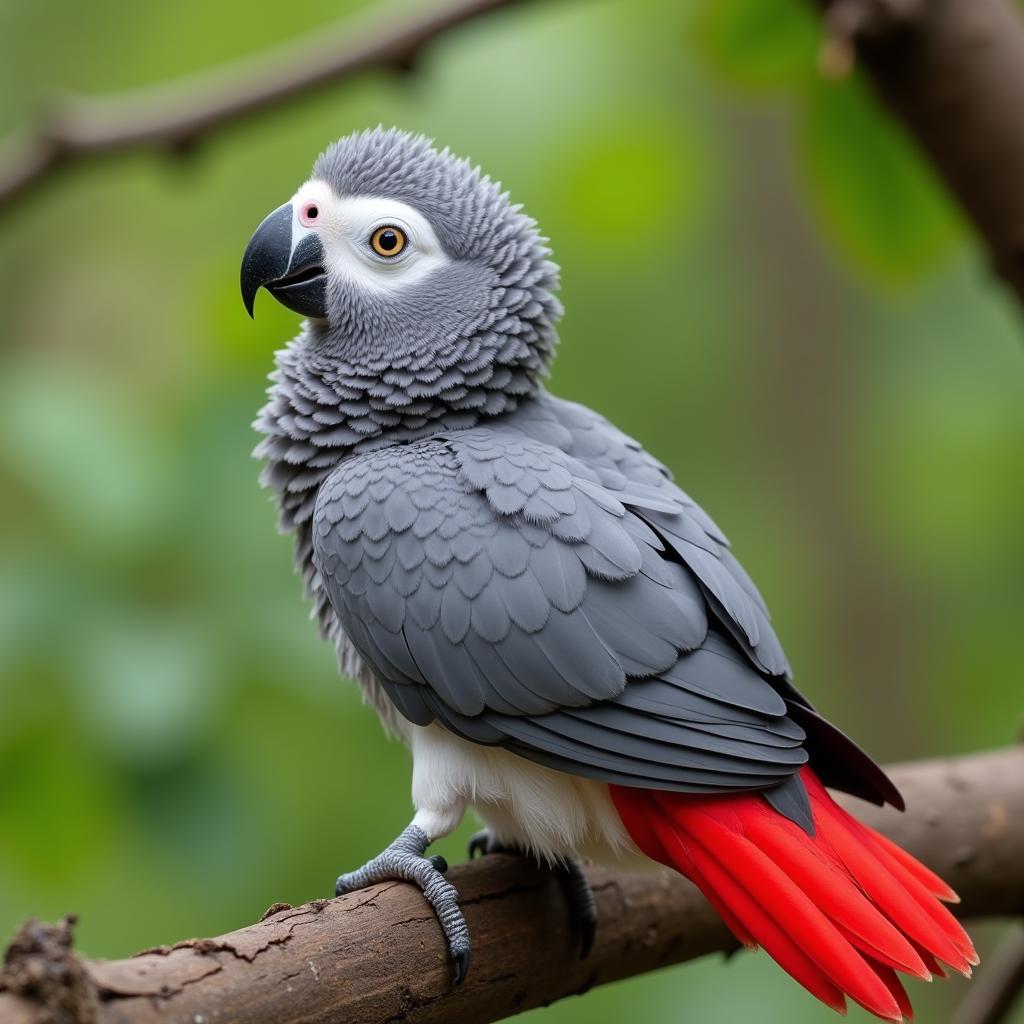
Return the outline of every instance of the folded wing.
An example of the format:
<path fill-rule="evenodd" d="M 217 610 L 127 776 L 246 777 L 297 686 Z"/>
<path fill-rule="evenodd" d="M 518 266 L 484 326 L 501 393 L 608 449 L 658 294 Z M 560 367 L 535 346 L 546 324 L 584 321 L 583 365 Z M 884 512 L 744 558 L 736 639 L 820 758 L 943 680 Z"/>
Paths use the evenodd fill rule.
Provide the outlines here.
<path fill-rule="evenodd" d="M 596 469 L 541 440 L 508 426 L 467 430 L 361 456 L 343 463 L 321 488 L 314 516 L 314 560 L 343 628 L 404 716 L 421 726 L 435 720 L 471 741 L 499 745 L 552 768 L 623 785 L 697 793 L 771 789 L 778 808 L 798 820 L 806 816 L 806 798 L 800 785 L 785 785 L 807 760 L 808 717 L 796 722 L 787 665 L 761 599 L 710 520 L 675 486 L 652 486 Z M 880 781 L 852 781 L 872 799 L 884 798 Z"/>

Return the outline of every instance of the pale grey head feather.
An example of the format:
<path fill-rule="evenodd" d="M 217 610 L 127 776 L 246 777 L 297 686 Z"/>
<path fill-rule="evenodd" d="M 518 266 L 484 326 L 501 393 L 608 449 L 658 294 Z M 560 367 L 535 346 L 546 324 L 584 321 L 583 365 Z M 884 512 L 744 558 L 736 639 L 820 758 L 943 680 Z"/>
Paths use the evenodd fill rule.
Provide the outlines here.
<path fill-rule="evenodd" d="M 558 286 L 558 271 L 534 221 L 513 204 L 500 186 L 465 161 L 437 149 L 423 136 L 379 128 L 345 137 L 323 152 L 314 166 L 313 179 L 325 181 L 338 197 L 390 198 L 410 205 L 428 220 L 450 261 L 417 283 L 392 294 L 361 290 L 337 279 L 328 283 L 328 324 L 322 328 L 321 343 L 355 365 L 385 358 L 391 367 L 450 369 L 461 365 L 476 373 L 482 361 L 527 371 L 534 378 L 545 369 L 555 344 L 554 326 L 562 311 L 554 294 Z"/>

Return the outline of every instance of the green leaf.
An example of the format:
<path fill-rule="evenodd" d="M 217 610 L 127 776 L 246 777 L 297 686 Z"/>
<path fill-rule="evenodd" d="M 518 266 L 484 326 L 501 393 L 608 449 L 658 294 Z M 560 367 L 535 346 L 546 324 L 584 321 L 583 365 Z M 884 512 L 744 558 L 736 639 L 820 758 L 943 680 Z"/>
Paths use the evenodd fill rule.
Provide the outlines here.
<path fill-rule="evenodd" d="M 707 59 L 720 74 L 734 84 L 756 91 L 775 90 L 806 79 L 814 70 L 820 30 L 809 5 L 799 0 L 704 0 L 698 12 L 694 27 L 695 41 Z"/>
<path fill-rule="evenodd" d="M 803 123 L 802 152 L 810 199 L 826 231 L 858 267 L 882 282 L 900 284 L 914 281 L 938 265 L 960 235 L 960 223 L 950 198 L 906 131 L 883 110 L 858 75 L 838 84 L 817 80 L 809 90 Z"/>

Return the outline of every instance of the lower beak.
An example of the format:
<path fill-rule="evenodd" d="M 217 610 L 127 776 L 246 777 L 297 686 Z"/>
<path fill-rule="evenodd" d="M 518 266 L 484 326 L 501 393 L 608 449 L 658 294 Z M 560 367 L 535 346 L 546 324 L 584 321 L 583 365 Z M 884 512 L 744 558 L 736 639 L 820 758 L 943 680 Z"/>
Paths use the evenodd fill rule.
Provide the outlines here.
<path fill-rule="evenodd" d="M 287 203 L 268 215 L 255 231 L 244 253 L 241 269 L 241 292 L 245 307 L 252 317 L 257 292 L 263 286 L 285 307 L 304 316 L 326 319 L 326 301 L 324 251 L 317 232 L 298 226 L 291 203 Z"/>

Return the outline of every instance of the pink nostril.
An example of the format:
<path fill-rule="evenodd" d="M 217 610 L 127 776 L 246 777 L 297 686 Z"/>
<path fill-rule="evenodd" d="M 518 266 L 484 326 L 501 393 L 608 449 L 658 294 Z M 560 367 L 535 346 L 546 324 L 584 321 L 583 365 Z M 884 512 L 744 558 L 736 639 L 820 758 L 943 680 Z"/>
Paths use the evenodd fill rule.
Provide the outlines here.
<path fill-rule="evenodd" d="M 315 227 L 318 222 L 320 214 L 318 205 L 314 202 L 306 202 L 301 208 L 299 214 L 300 223 L 307 227 Z"/>

